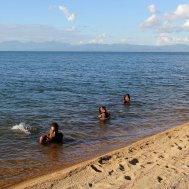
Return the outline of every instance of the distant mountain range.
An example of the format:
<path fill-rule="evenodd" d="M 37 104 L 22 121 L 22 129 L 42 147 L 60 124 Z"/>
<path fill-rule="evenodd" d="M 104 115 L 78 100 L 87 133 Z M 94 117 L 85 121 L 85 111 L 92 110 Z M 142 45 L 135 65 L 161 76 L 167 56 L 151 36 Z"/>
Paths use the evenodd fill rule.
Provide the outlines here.
<path fill-rule="evenodd" d="M 48 42 L 43 42 L 39 43 L 35 42 L 27 42 L 25 43 L 17 41 L 8 41 L 6 42 L 1 42 L 0 45 L 0 51 L 91 51 L 93 52 L 97 51 L 108 52 L 189 52 L 189 45 L 180 45 L 182 44 L 174 45 L 155 46 L 141 45 L 121 44 L 89 44 L 77 45 L 73 45 L 66 43 L 58 42 L 54 41 Z"/>

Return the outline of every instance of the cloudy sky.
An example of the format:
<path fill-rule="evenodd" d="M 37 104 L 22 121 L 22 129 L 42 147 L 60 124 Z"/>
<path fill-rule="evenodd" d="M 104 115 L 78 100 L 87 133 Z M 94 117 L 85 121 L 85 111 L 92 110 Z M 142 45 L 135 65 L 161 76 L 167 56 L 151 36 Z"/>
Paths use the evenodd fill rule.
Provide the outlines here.
<path fill-rule="evenodd" d="M 189 44 L 189 1 L 169 0 L 106 0 L 34 0 L 30 1 L 22 0 L 0 0 L 0 42 L 14 40 L 24 42 L 34 42 L 57 41 L 73 44 L 101 44 L 124 43 L 144 45 L 156 45 L 179 44 Z"/>

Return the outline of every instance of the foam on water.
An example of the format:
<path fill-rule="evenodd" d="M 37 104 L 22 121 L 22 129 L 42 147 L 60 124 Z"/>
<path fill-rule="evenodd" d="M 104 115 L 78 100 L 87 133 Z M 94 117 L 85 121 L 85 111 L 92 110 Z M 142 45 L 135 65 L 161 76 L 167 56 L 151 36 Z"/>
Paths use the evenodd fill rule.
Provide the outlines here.
<path fill-rule="evenodd" d="M 22 122 L 18 124 L 13 126 L 11 129 L 12 130 L 27 134 L 31 134 L 30 129 L 31 131 L 31 129 L 30 125 L 26 124 L 23 122 Z"/>

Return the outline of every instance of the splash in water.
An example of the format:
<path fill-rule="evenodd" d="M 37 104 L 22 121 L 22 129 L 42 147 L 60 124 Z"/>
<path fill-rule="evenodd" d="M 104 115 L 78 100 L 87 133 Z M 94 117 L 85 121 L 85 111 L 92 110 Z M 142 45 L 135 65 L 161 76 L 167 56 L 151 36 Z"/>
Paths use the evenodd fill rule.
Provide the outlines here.
<path fill-rule="evenodd" d="M 30 130 L 31 132 L 31 128 L 30 125 L 26 124 L 23 122 L 22 122 L 18 124 L 13 126 L 11 129 L 12 130 L 27 134 L 31 134 Z"/>

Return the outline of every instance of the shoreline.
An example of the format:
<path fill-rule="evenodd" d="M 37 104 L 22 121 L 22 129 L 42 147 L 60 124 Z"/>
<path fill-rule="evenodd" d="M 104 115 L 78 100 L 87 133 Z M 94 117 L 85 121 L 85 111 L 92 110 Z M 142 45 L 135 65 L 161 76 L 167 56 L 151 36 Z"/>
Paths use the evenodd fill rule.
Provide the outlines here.
<path fill-rule="evenodd" d="M 25 188 L 30 189 L 54 188 L 55 189 L 61 188 L 70 189 L 106 188 L 156 188 L 187 188 L 189 184 L 189 122 L 183 124 L 156 134 L 144 138 L 119 149 L 110 152 L 103 155 L 55 172 L 29 180 L 20 183 L 7 188 L 21 189 Z"/>

